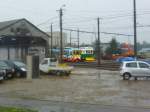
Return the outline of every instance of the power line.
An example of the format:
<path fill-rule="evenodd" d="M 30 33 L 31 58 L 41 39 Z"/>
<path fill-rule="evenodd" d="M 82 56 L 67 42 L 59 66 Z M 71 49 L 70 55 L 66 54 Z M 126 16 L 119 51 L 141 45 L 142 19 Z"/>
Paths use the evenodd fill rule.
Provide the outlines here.
<path fill-rule="evenodd" d="M 150 25 L 139 25 L 141 26 L 136 26 L 139 27 L 150 27 Z"/>
<path fill-rule="evenodd" d="M 112 10 L 110 11 L 106 10 L 108 11 L 104 11 L 90 10 L 69 10 L 72 12 L 77 13 L 81 12 L 82 13 L 112 13 L 125 12 L 132 12 L 132 10 Z M 142 12 L 146 11 L 150 11 L 150 9 L 137 9 L 139 13 L 141 11 Z"/>
<path fill-rule="evenodd" d="M 127 15 L 122 15 L 112 16 L 108 17 L 110 16 L 106 17 L 102 17 L 102 19 L 113 19 L 126 17 L 132 17 L 134 15 L 132 14 L 125 14 Z M 141 13 L 137 14 L 137 16 L 145 15 L 149 15 L 150 13 L 150 12 L 148 13 L 143 13 L 139 14 Z"/>
<path fill-rule="evenodd" d="M 99 32 L 103 34 L 115 35 L 128 36 L 134 36 L 129 34 L 118 33 L 106 32 Z M 79 30 L 79 32 L 84 33 L 91 33 L 89 34 L 93 33 L 91 34 L 96 34 L 96 32 L 92 32 L 88 31 Z M 67 29 L 65 28 L 62 30 L 71 31 L 77 32 L 77 30 L 71 29 Z"/>
<path fill-rule="evenodd" d="M 122 15 L 113 16 L 113 15 L 105 17 L 102 17 L 103 20 L 116 20 L 117 18 L 117 20 L 121 18 L 122 19 L 127 19 L 124 17 L 132 17 L 133 15 L 129 13 L 128 14 Z M 97 18 L 91 18 L 80 20 L 75 20 L 74 22 L 74 18 L 70 18 L 71 21 L 67 20 L 67 22 L 63 22 L 64 24 L 68 24 L 68 21 L 72 23 L 84 23 L 93 21 Z M 38 26 L 43 26 L 47 24 L 49 24 L 50 21 L 55 19 L 59 17 L 56 16 L 54 17 L 53 17 L 37 25 Z M 150 13 L 144 13 L 140 14 L 136 14 L 139 15 L 143 15 L 150 14 Z M 53 23 L 57 22 L 59 21 L 53 21 Z"/>
<path fill-rule="evenodd" d="M 73 18 L 69 20 L 69 22 L 74 23 L 82 23 L 94 21 L 96 19 L 91 18 L 93 19 L 89 19 L 79 20 L 73 20 Z M 65 21 L 64 24 L 67 24 L 68 23 L 68 19 L 66 23 Z M 70 22 L 70 20 L 71 20 L 71 21 Z"/>
<path fill-rule="evenodd" d="M 133 27 L 131 26 L 123 26 L 121 27 L 102 27 L 105 29 L 109 29 L 107 28 L 114 29 L 125 29 L 129 28 L 128 29 Z M 139 25 L 136 27 L 141 28 L 145 27 L 143 28 L 147 27 L 150 27 L 150 25 Z"/>
<path fill-rule="evenodd" d="M 126 20 L 128 16 L 128 18 L 132 18 L 134 16 L 131 14 L 127 14 L 125 15 L 112 16 L 108 17 L 110 16 L 106 17 L 102 17 L 103 20 L 110 20 L 113 21 L 111 20 L 125 19 Z M 79 20 L 74 21 L 74 18 L 71 18 L 71 23 L 85 23 L 94 21 L 96 18 L 89 19 L 81 20 L 77 21 Z M 150 13 L 143 13 L 141 14 L 137 14 L 138 16 L 150 14 Z M 68 19 L 66 23 L 65 21 L 64 24 L 69 24 L 68 21 Z M 73 21 L 72 22 L 72 20 L 73 20 Z M 107 21 L 107 23 L 108 23 L 108 22 Z M 110 22 L 109 21 L 109 23 L 110 23 Z"/>
<path fill-rule="evenodd" d="M 122 14 L 118 14 L 117 15 L 115 14 L 115 15 L 100 16 L 102 17 L 102 19 L 116 19 L 116 18 L 123 18 L 123 17 L 132 17 L 133 15 L 132 13 L 122 13 Z M 150 14 L 150 11 L 147 11 L 146 13 L 139 13 L 136 15 L 141 16 L 141 15 L 147 15 L 147 14 Z M 86 18 L 86 19 L 96 19 L 96 18 L 91 18 L 91 17 L 81 17 L 81 18 Z M 71 20 L 75 19 L 75 18 L 71 18 Z M 79 16 L 76 16 L 76 17 L 79 17 Z M 81 15 L 80 16 L 81 16 Z M 67 19 L 67 18 L 66 19 Z M 84 21 L 84 20 L 83 21 Z"/>
<path fill-rule="evenodd" d="M 35 26 L 40 26 L 46 24 L 52 20 L 57 19 L 55 18 L 59 18 L 56 16 L 54 17 L 53 17 Z"/>

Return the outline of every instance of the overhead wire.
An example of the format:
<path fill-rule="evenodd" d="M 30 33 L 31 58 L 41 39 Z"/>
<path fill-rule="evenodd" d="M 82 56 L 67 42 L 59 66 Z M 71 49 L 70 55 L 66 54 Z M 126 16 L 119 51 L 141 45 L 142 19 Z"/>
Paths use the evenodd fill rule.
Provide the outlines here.
<path fill-rule="evenodd" d="M 38 26 L 40 26 L 46 24 L 51 21 L 59 17 L 55 16 L 55 17 L 51 17 L 53 18 L 48 19 L 45 21 L 37 25 Z"/>
<path fill-rule="evenodd" d="M 72 23 L 83 23 L 90 22 L 96 20 L 96 18 L 91 18 L 89 19 L 85 18 L 87 19 L 78 20 L 74 20 L 74 18 L 71 18 L 69 21 L 67 18 L 67 21 L 65 17 L 65 22 L 62 23 L 64 24 L 68 24 L 68 21 Z M 126 15 L 120 14 L 122 15 L 112 16 L 114 15 L 102 17 L 103 20 L 112 20 L 116 19 L 121 18 L 125 19 L 125 17 L 131 17 L 134 15 L 130 14 L 124 14 Z M 58 18 L 59 17 L 54 17 L 52 18 L 51 18 L 37 25 L 38 26 L 40 26 L 48 23 L 49 21 L 50 23 L 50 20 Z M 138 14 L 136 15 L 141 15 L 150 14 L 150 13 L 144 13 L 140 14 Z M 55 20 L 54 24 L 56 22 Z"/>
<path fill-rule="evenodd" d="M 115 35 L 128 36 L 134 36 L 130 34 L 117 33 L 111 32 L 106 32 L 102 31 L 104 32 L 99 32 L 103 34 Z M 90 33 L 94 34 L 97 32 L 93 32 L 80 30 L 79 31 L 79 32 L 84 33 L 89 33 L 92 34 Z M 65 28 L 62 30 L 73 31 L 77 32 L 79 30 L 70 29 Z"/>
<path fill-rule="evenodd" d="M 82 23 L 88 23 L 93 21 L 97 19 L 96 18 L 86 17 L 82 17 L 85 19 L 79 20 L 74 20 L 74 18 L 68 18 L 70 19 L 66 18 L 64 19 L 65 21 L 63 23 L 64 25 L 76 27 L 77 23 L 82 24 L 80 23 L 84 24 Z M 125 19 L 126 21 L 126 18 L 130 18 L 134 16 L 133 15 L 132 13 L 128 13 L 124 14 L 116 15 L 103 16 L 102 19 L 107 21 L 108 20 L 112 20 Z M 44 26 L 44 24 L 48 24 L 46 23 L 50 22 L 51 19 L 55 19 L 59 17 L 54 18 L 56 17 L 49 19 L 44 22 L 43 22 L 40 24 L 36 26 Z M 142 15 L 146 15 L 150 14 L 150 11 L 145 11 L 145 13 L 139 13 L 136 15 L 140 16 Z M 113 34 L 115 33 L 103 32 L 105 34 Z M 149 25 L 145 25 L 147 26 L 137 26 L 140 27 L 150 27 Z M 59 27 L 59 25 L 55 25 L 58 27 Z M 118 29 L 120 29 L 119 26 Z M 54 21 L 57 22 L 59 21 Z M 117 32 L 116 35 L 118 34 Z M 117 29 L 116 27 L 115 29 Z M 72 25 L 73 24 L 75 25 Z"/>

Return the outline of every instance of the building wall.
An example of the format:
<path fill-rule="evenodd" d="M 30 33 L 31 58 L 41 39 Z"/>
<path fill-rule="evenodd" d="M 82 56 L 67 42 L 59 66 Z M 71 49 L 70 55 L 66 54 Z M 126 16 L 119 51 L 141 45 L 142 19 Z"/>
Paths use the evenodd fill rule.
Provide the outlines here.
<path fill-rule="evenodd" d="M 15 60 L 21 60 L 25 62 L 26 60 L 26 56 L 29 55 L 38 55 L 40 59 L 40 62 L 44 57 L 45 59 L 45 48 L 41 46 L 40 48 L 40 46 L 36 47 L 35 46 L 33 47 L 29 47 L 28 49 L 24 48 L 20 48 L 10 47 L 8 51 L 8 47 L 0 47 L 0 60 L 8 60 L 6 59 Z"/>
<path fill-rule="evenodd" d="M 42 56 L 43 58 L 43 55 L 49 56 L 49 36 L 44 32 L 39 29 L 31 23 L 25 19 L 20 19 L 18 20 L 14 20 L 10 21 L 0 22 L 0 55 L 0 59 L 10 59 L 14 60 L 15 59 L 19 60 L 26 61 L 26 57 L 29 53 L 29 51 L 28 49 L 33 46 L 34 46 L 38 47 L 39 51 L 39 54 L 36 53 L 32 55 L 39 55 L 41 59 Z M 46 52 L 43 53 L 45 54 L 40 54 L 40 49 L 42 45 L 42 49 L 44 48 Z"/>
<path fill-rule="evenodd" d="M 0 60 L 7 59 L 8 59 L 8 51 L 6 47 L 1 47 L 0 50 Z"/>
<path fill-rule="evenodd" d="M 28 50 L 28 54 L 30 55 L 34 54 L 32 55 L 38 55 L 41 62 L 41 60 L 46 57 L 45 56 L 46 51 L 45 47 L 41 46 L 32 46 L 34 47 L 29 47 Z"/>
<path fill-rule="evenodd" d="M 2 47 L 0 48 L 0 60 L 7 60 L 7 59 L 10 59 L 10 60 L 20 60 L 21 59 L 21 49 L 16 49 L 15 47 L 10 47 L 8 52 L 8 47 Z M 8 53 L 9 52 L 9 53 Z"/>

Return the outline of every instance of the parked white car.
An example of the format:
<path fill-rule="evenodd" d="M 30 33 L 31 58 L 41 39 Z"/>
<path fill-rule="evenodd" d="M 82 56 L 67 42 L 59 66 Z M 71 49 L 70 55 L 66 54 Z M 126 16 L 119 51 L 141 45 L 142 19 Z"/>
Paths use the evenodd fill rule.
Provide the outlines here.
<path fill-rule="evenodd" d="M 122 77 L 123 77 L 124 80 L 128 80 L 132 77 L 136 78 L 135 79 L 136 81 L 138 77 L 150 77 L 150 64 L 146 62 L 140 61 L 130 61 L 128 62 L 123 62 L 120 68 L 120 72 Z"/>
<path fill-rule="evenodd" d="M 73 67 L 71 66 L 63 65 L 62 63 L 62 65 L 58 63 L 58 60 L 54 58 L 46 58 L 41 62 L 39 68 L 40 66 L 40 71 L 45 72 L 43 73 L 47 73 L 59 75 L 70 75 L 70 74 L 73 69 Z"/>

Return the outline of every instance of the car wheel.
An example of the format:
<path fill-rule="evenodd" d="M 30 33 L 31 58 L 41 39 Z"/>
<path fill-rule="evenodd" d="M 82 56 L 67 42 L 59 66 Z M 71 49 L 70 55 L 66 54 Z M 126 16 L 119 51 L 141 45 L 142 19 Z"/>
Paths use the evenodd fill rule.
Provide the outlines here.
<path fill-rule="evenodd" d="M 9 74 L 8 73 L 6 77 L 8 78 L 6 79 L 9 79 L 13 78 L 13 75 L 10 73 Z"/>
<path fill-rule="evenodd" d="M 136 77 L 133 78 L 136 80 L 138 80 L 138 78 Z"/>
<path fill-rule="evenodd" d="M 46 73 L 40 70 L 40 75 L 46 75 Z"/>
<path fill-rule="evenodd" d="M 129 80 L 131 76 L 129 73 L 124 73 L 123 78 L 125 80 Z"/>
<path fill-rule="evenodd" d="M 69 76 L 71 73 L 71 71 L 67 71 L 69 72 L 66 72 L 66 76 Z"/>
<path fill-rule="evenodd" d="M 21 73 L 19 72 L 17 72 L 16 75 L 16 77 L 19 77 L 17 78 L 21 77 Z"/>
<path fill-rule="evenodd" d="M 3 83 L 3 80 L 0 80 L 0 84 Z"/>
<path fill-rule="evenodd" d="M 60 76 L 61 74 L 60 70 L 59 72 L 58 70 L 56 73 L 57 76 Z"/>

